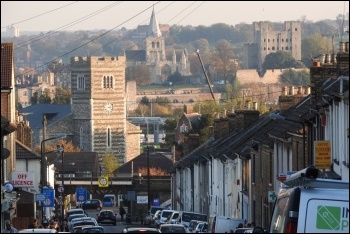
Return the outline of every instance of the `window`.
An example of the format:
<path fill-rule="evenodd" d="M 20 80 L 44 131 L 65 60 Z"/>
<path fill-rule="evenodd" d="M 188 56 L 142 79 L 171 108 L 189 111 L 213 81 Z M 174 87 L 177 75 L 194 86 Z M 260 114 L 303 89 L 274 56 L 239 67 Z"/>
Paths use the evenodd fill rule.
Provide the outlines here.
<path fill-rule="evenodd" d="M 155 48 L 155 42 L 152 42 L 152 48 Z"/>
<path fill-rule="evenodd" d="M 23 91 L 23 96 L 28 96 L 28 92 L 27 91 Z"/>
<path fill-rule="evenodd" d="M 79 143 L 80 149 L 83 149 L 83 127 L 80 127 L 79 134 Z"/>
<path fill-rule="evenodd" d="M 295 27 L 295 31 L 298 31 L 297 27 L 296 29 Z"/>
<path fill-rule="evenodd" d="M 275 50 L 275 47 L 273 45 L 272 50 Z"/>
<path fill-rule="evenodd" d="M 286 39 L 286 42 L 288 42 L 288 39 Z"/>
<path fill-rule="evenodd" d="M 111 137 L 111 129 L 109 128 L 107 128 L 107 147 L 110 148 L 111 146 L 111 142 L 112 144 L 111 140 L 112 142 Z"/>
<path fill-rule="evenodd" d="M 103 79 L 103 88 L 107 89 L 109 88 L 113 88 L 113 76 L 104 76 Z"/>
<path fill-rule="evenodd" d="M 288 50 L 288 46 L 287 47 L 286 45 L 285 50 Z"/>
<path fill-rule="evenodd" d="M 160 48 L 160 42 L 157 42 L 157 48 Z"/>
<path fill-rule="evenodd" d="M 284 39 L 282 39 L 282 42 L 284 42 Z"/>
<path fill-rule="evenodd" d="M 270 151 L 269 160 L 269 168 L 271 168 L 271 170 L 269 170 L 269 184 L 271 184 L 272 186 L 273 180 L 273 156 L 271 152 Z"/>
<path fill-rule="evenodd" d="M 184 124 L 183 123 L 180 127 L 180 132 L 183 133 L 188 131 L 188 127 Z"/>
<path fill-rule="evenodd" d="M 78 75 L 77 78 L 77 90 L 85 90 L 85 76 L 83 75 Z"/>

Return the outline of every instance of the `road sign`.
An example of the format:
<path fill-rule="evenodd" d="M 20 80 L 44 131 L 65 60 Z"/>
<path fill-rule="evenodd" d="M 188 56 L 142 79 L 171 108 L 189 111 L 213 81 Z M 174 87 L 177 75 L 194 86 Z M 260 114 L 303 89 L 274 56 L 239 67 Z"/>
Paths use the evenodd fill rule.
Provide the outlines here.
<path fill-rule="evenodd" d="M 45 194 L 36 194 L 35 196 L 35 200 L 38 201 L 44 201 L 46 198 Z"/>
<path fill-rule="evenodd" d="M 87 198 L 87 189 L 85 188 L 77 188 L 76 191 L 76 198 L 77 202 L 86 202 Z"/>
<path fill-rule="evenodd" d="M 101 187 L 108 187 L 108 177 L 106 176 L 101 176 L 99 177 L 98 178 L 98 186 Z"/>
<path fill-rule="evenodd" d="M 276 191 L 268 191 L 268 202 L 271 203 L 275 202 L 277 196 L 275 192 Z"/>
<path fill-rule="evenodd" d="M 63 191 L 64 193 L 64 187 L 61 185 L 59 185 L 58 190 L 58 192 L 62 193 Z"/>
<path fill-rule="evenodd" d="M 45 207 L 54 207 L 54 189 L 48 188 L 43 188 L 43 196 L 44 194 L 46 199 L 43 201 L 42 202 L 42 206 Z"/>

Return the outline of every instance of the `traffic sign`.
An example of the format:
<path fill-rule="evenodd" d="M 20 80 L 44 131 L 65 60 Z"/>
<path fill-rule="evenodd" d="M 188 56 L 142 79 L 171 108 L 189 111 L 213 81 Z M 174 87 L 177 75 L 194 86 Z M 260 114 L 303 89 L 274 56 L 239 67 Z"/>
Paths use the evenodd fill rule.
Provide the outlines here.
<path fill-rule="evenodd" d="M 36 199 L 34 200 L 39 201 L 44 201 L 46 198 L 45 194 L 36 194 L 35 197 Z"/>
<path fill-rule="evenodd" d="M 43 188 L 43 194 L 44 194 L 46 199 L 43 201 L 42 202 L 42 206 L 45 207 L 54 207 L 54 189 L 48 188 Z"/>
<path fill-rule="evenodd" d="M 64 187 L 61 185 L 59 185 L 58 190 L 58 192 L 62 193 L 63 191 L 64 193 Z"/>
<path fill-rule="evenodd" d="M 106 176 L 100 176 L 98 179 L 98 186 L 101 187 L 108 187 L 108 177 Z"/>
<path fill-rule="evenodd" d="M 77 188 L 76 191 L 76 201 L 79 202 L 86 202 L 87 198 L 87 189 L 85 188 Z"/>

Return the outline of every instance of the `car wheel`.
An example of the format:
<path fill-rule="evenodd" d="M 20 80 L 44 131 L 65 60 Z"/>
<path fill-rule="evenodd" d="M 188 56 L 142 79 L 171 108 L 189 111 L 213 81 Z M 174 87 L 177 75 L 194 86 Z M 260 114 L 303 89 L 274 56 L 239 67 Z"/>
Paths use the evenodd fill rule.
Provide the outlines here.
<path fill-rule="evenodd" d="M 101 209 L 101 207 L 97 207 L 97 211 L 100 211 Z"/>

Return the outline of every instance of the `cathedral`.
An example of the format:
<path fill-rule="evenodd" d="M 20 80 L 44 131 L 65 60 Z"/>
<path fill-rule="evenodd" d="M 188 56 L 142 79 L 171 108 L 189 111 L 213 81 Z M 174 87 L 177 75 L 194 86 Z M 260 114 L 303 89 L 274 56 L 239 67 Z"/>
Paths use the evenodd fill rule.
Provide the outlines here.
<path fill-rule="evenodd" d="M 141 45 L 139 50 L 129 50 L 125 51 L 126 61 L 127 66 L 132 66 L 140 64 L 146 65 L 149 69 L 151 76 L 151 83 L 160 84 L 167 81 L 168 76 L 173 74 L 177 72 L 181 74 L 181 76 L 190 76 L 190 63 L 188 58 L 188 54 L 186 49 L 181 50 L 177 50 L 170 48 L 165 48 L 165 39 L 161 32 L 158 22 L 156 18 L 154 8 L 152 13 L 148 27 L 147 34 Z"/>

